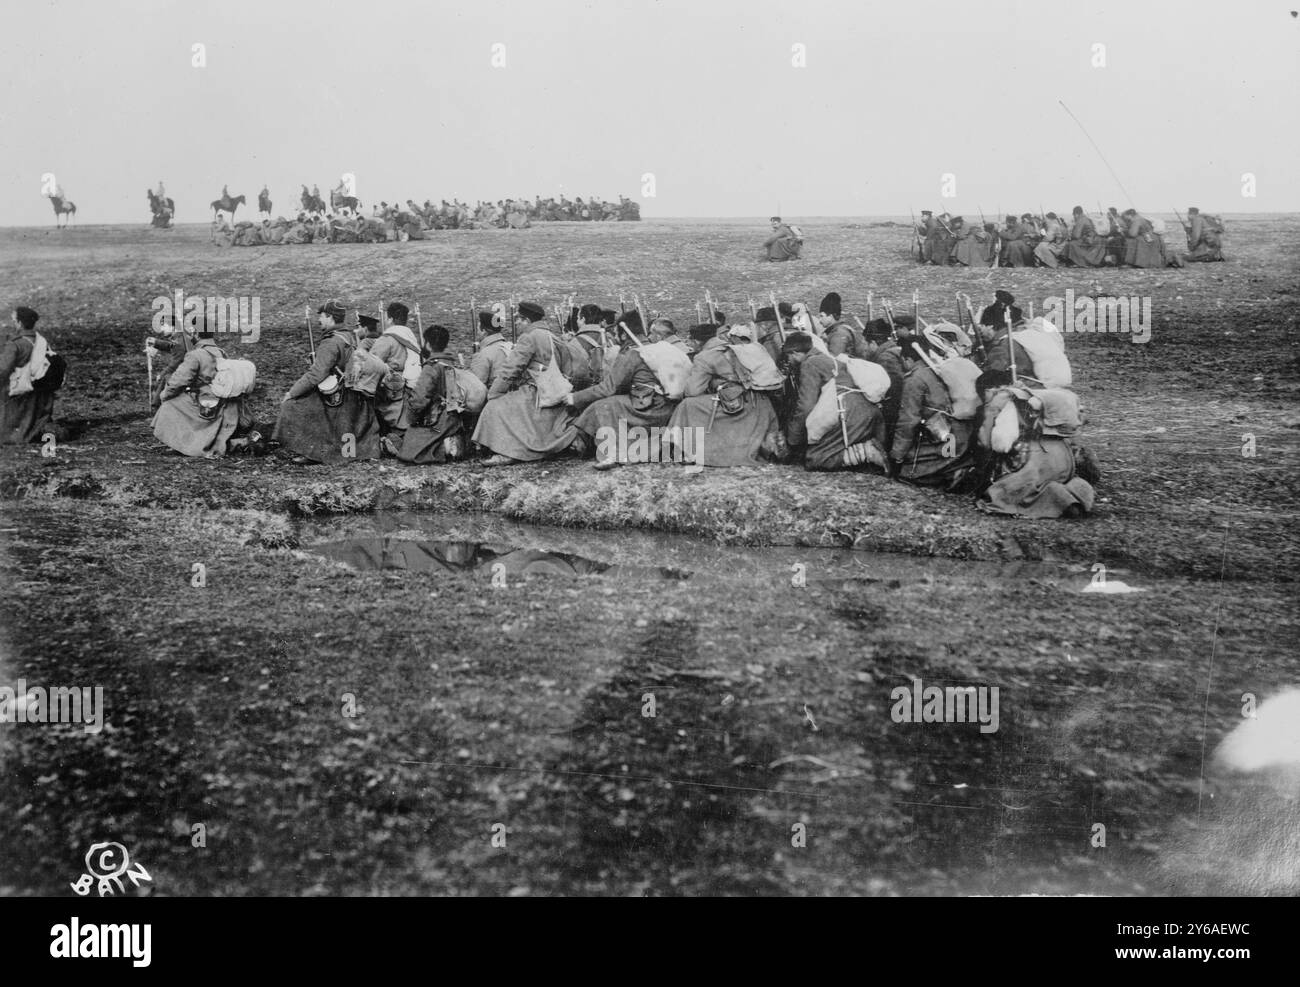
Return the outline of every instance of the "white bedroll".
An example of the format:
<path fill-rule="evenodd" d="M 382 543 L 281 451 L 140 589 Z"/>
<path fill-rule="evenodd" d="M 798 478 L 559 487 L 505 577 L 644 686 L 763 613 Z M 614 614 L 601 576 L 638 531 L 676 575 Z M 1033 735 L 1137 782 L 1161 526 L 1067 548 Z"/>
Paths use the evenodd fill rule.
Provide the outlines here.
<path fill-rule="evenodd" d="M 655 375 L 668 400 L 680 400 L 683 396 L 691 365 L 690 358 L 681 350 L 670 342 L 664 341 L 648 344 L 642 344 L 636 341 L 638 354 Z"/>

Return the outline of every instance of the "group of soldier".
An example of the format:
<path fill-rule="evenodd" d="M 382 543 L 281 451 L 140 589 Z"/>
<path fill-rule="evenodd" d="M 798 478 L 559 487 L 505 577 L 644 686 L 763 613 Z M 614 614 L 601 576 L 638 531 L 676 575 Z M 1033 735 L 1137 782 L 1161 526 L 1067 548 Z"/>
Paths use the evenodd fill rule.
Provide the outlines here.
<path fill-rule="evenodd" d="M 1080 267 L 1125 266 L 1141 268 L 1180 267 L 1189 262 L 1222 261 L 1222 223 L 1215 215 L 1202 215 L 1197 207 L 1188 208 L 1188 223 L 1184 225 L 1188 247 L 1186 254 L 1166 248 L 1163 220 L 1148 218 L 1131 208 L 1121 213 L 1112 206 L 1101 221 L 1107 232 L 1101 233 L 1095 220 L 1076 205 L 1067 221 L 1056 213 L 1007 215 L 1001 228 L 990 222 L 967 223 L 963 217 L 923 210 L 920 222 L 915 224 L 913 246 L 921 263 L 945 266 L 952 264 L 974 267 L 1057 267 L 1062 265 Z"/>
<path fill-rule="evenodd" d="M 270 443 L 263 440 L 228 381 L 219 399 L 208 393 L 224 357 L 210 331 L 176 354 L 156 396 L 155 435 L 189 455 L 217 456 L 242 448 L 270 448 L 293 464 L 342 463 L 386 457 L 415 465 L 472 459 L 493 467 L 565 457 L 589 457 L 599 471 L 639 462 L 674 462 L 698 469 L 795 462 L 806 469 L 870 471 L 919 485 L 980 494 L 980 506 L 992 512 L 1043 517 L 1076 516 L 1092 509 L 1094 465 L 1074 437 L 1082 419 L 1060 333 L 1040 318 L 1027 323 L 1011 295 L 1001 290 L 978 314 L 967 302 L 968 324 L 927 323 L 917 315 L 847 320 L 839 293 L 827 293 L 814 313 L 802 303 L 751 308 L 748 318 L 730 319 L 710 306 L 711 319 L 679 333 L 672 319 L 592 304 L 547 310 L 531 300 L 479 312 L 469 364 L 450 351 L 451 330 L 437 324 L 427 327 L 400 301 L 348 325 L 348 310 L 338 301 L 325 302 L 316 312 L 322 339 L 314 348 L 310 367 L 284 391 Z"/>
<path fill-rule="evenodd" d="M 594 199 L 587 201 L 536 197 L 534 201 L 506 199 L 494 203 L 479 201 L 472 207 L 456 199 L 435 204 L 427 199 L 422 205 L 409 198 L 404 204 L 383 202 L 373 206 L 369 215 L 364 215 L 354 198 L 331 193 L 331 204 L 337 208 L 327 209 L 317 187 L 310 191 L 303 185 L 302 208 L 294 218 L 270 218 L 271 202 L 266 188 L 259 194 L 259 209 L 267 215 L 260 222 L 227 220 L 219 214 L 214 218 L 213 239 L 230 247 L 314 243 L 369 243 L 425 239 L 428 231 L 452 229 L 526 228 L 536 221 L 639 221 L 639 205 L 622 196 L 617 204 Z M 229 199 L 225 188 L 220 202 Z"/>

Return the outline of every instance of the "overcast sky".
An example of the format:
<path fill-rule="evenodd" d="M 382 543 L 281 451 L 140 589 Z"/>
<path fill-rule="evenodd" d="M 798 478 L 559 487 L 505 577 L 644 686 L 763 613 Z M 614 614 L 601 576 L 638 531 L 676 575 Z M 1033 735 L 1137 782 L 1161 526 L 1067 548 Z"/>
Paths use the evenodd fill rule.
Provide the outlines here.
<path fill-rule="evenodd" d="M 893 215 L 927 207 L 968 214 L 1118 205 L 1159 212 L 1191 204 L 1222 212 L 1300 210 L 1300 56 L 1300 0 L 1058 2 L 999 0 L 870 4 L 848 0 L 474 0 L 368 0 L 336 6 L 301 0 L 5 0 L 0 9 L 0 225 L 48 224 L 54 214 L 41 195 L 42 175 L 54 173 L 86 223 L 148 221 L 145 190 L 163 179 L 183 222 L 204 221 L 224 182 L 255 206 L 256 192 L 268 182 L 278 212 L 290 211 L 304 182 L 326 190 L 351 171 L 365 207 L 382 199 L 496 198 L 556 194 L 637 197 L 646 216 Z M 1130 202 L 1058 99 L 1079 117 L 1132 197 Z M 1242 173 L 1255 175 L 1257 197 L 1242 197 Z M 653 173 L 655 197 L 641 198 L 643 174 Z M 956 196 L 941 198 L 943 175 L 954 175 Z M 194 67 L 194 44 L 205 45 L 206 67 Z M 492 66 L 494 44 L 504 45 L 505 67 Z M 804 45 L 806 67 L 793 66 L 795 44 Z"/>

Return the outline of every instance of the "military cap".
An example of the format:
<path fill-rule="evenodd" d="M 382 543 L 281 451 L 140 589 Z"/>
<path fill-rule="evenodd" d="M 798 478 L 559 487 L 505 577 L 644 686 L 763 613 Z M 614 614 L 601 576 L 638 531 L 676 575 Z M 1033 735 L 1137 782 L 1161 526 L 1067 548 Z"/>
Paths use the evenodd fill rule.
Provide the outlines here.
<path fill-rule="evenodd" d="M 336 321 L 341 323 L 346 315 L 346 310 L 340 302 L 332 299 L 327 302 L 318 308 L 318 314 L 325 314 L 331 316 Z"/>
<path fill-rule="evenodd" d="M 545 309 L 539 304 L 529 301 L 519 302 L 518 309 L 518 313 L 531 321 L 539 321 L 545 318 Z"/>

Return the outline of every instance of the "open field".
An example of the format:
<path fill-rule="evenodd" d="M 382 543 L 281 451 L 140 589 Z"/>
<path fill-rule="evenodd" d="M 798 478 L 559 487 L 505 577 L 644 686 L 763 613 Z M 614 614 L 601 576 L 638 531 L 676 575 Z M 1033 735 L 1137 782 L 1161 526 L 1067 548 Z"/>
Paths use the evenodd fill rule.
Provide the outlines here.
<path fill-rule="evenodd" d="M 153 873 L 152 893 L 919 894 L 1082 890 L 1124 894 L 1300 892 L 1300 854 L 1267 873 L 1256 852 L 1272 835 L 1241 820 L 1294 818 L 1272 787 L 1214 773 L 1210 753 L 1241 720 L 1242 693 L 1266 697 L 1298 684 L 1296 575 L 1300 568 L 1300 371 L 1296 351 L 1300 216 L 1228 216 L 1227 263 L 1158 271 L 939 270 L 909 263 L 907 227 L 808 219 L 806 259 L 781 266 L 756 262 L 762 223 L 543 224 L 526 231 L 450 231 L 406 244 L 217 249 L 203 227 L 0 230 L 6 306 L 29 304 L 72 368 L 57 413 L 84 431 L 47 458 L 37 449 L 0 449 L 0 683 L 104 686 L 107 728 L 97 735 L 72 725 L 0 724 L 0 890 L 62 894 L 93 841 L 119 840 Z M 262 338 L 225 347 L 258 363 L 257 418 L 266 424 L 308 352 L 301 311 L 330 297 L 371 310 L 378 299 L 414 301 L 468 353 L 469 297 L 616 300 L 621 289 L 686 325 L 706 287 L 729 314 L 768 294 L 815 303 L 831 289 L 864 318 L 867 290 L 905 310 L 916 287 L 926 318 L 955 317 L 954 290 L 987 302 L 1003 286 L 1022 303 L 1075 293 L 1151 297 L 1155 324 L 1145 346 L 1120 335 L 1070 335 L 1066 342 L 1089 421 L 1083 436 L 1103 468 L 1096 515 L 1077 522 L 1028 522 L 982 516 L 968 499 L 910 489 L 873 476 L 815 476 L 787 466 L 686 475 L 671 467 L 633 467 L 598 476 L 576 461 L 492 470 L 474 465 L 414 468 L 378 463 L 296 469 L 270 459 L 186 461 L 157 444 L 148 426 L 142 346 L 157 295 L 259 295 Z M 1000 726 L 894 723 L 889 693 L 912 680 L 1000 688 Z M 507 586 L 494 589 L 492 566 L 416 566 L 414 544 L 486 545 L 475 558 L 506 559 Z M 348 538 L 406 570 L 347 566 L 330 546 Z M 1144 593 L 1082 595 L 1095 562 Z M 193 563 L 206 566 L 207 586 L 190 586 Z M 206 826 L 207 847 L 190 845 L 196 823 Z M 357 716 L 342 716 L 343 694 L 356 696 Z"/>

